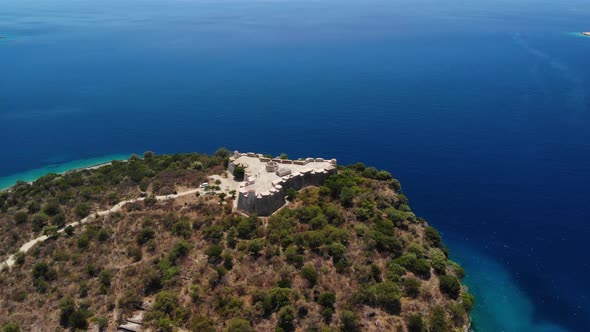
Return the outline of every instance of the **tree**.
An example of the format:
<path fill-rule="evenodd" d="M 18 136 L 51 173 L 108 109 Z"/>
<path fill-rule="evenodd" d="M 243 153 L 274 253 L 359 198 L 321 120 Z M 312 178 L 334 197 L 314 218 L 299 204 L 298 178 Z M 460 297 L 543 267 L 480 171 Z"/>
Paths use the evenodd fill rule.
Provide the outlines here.
<path fill-rule="evenodd" d="M 224 332 L 253 332 L 255 331 L 247 320 L 244 319 L 239 317 L 235 317 L 229 322 L 227 327 Z"/>
<path fill-rule="evenodd" d="M 323 292 L 325 293 L 321 293 L 319 297 L 317 302 L 324 307 L 328 308 L 330 307 L 334 307 L 334 306 L 336 302 L 336 296 L 334 293 L 330 292 Z"/>
<path fill-rule="evenodd" d="M 60 205 L 58 201 L 56 200 L 51 200 L 44 205 L 43 210 L 44 213 L 49 216 L 54 216 L 61 212 L 62 210 Z"/>
<path fill-rule="evenodd" d="M 83 218 L 87 217 L 90 213 L 91 209 L 89 205 L 86 203 L 79 203 L 75 208 L 75 213 L 78 218 Z"/>
<path fill-rule="evenodd" d="M 294 329 L 293 321 L 295 317 L 295 311 L 293 307 L 294 306 L 288 305 L 283 307 L 282 307 L 279 312 L 278 327 L 279 327 L 284 331 L 293 331 Z"/>
<path fill-rule="evenodd" d="M 220 262 L 221 260 L 221 255 L 223 251 L 223 247 L 220 246 L 220 245 L 214 244 L 207 248 L 205 252 L 205 253 L 208 257 L 208 260 L 210 264 L 216 264 Z"/>
<path fill-rule="evenodd" d="M 2 331 L 5 332 L 20 332 L 20 326 L 16 323 L 12 322 L 3 326 Z"/>
<path fill-rule="evenodd" d="M 50 238 L 54 238 L 58 236 L 59 235 L 57 226 L 45 226 L 43 229 L 42 233 Z"/>
<path fill-rule="evenodd" d="M 177 295 L 173 293 L 168 291 L 162 291 L 157 294 L 154 303 L 153 310 L 157 311 L 161 313 L 165 316 L 172 317 L 174 312 L 178 305 L 178 300 Z"/>
<path fill-rule="evenodd" d="M 448 296 L 453 299 L 457 299 L 459 296 L 461 290 L 461 286 L 459 282 L 455 277 L 448 275 L 442 275 L 439 279 L 439 285 L 440 291 Z"/>
<path fill-rule="evenodd" d="M 414 314 L 416 315 L 411 315 L 406 318 L 408 319 L 406 319 L 409 332 L 426 332 L 426 327 L 421 316 L 418 314 Z"/>
<path fill-rule="evenodd" d="M 224 147 L 220 147 L 222 148 L 218 148 L 215 153 L 215 156 L 219 158 L 227 158 L 231 155 L 231 151 Z"/>
<path fill-rule="evenodd" d="M 245 177 L 245 168 L 244 168 L 240 166 L 236 166 L 234 169 L 233 174 L 235 180 L 238 181 L 243 181 Z"/>
<path fill-rule="evenodd" d="M 448 332 L 449 330 L 448 324 L 446 320 L 446 316 L 443 308 L 441 307 L 437 307 L 433 309 L 432 317 L 431 315 L 429 326 L 430 324 L 430 332 Z"/>
<path fill-rule="evenodd" d="M 403 287 L 404 293 L 405 295 L 410 297 L 415 298 L 420 294 L 420 290 L 421 282 L 417 279 L 413 277 L 407 277 L 403 282 Z"/>
<path fill-rule="evenodd" d="M 359 331 L 358 322 L 358 318 L 356 314 L 352 311 L 348 310 L 343 310 L 340 315 L 341 326 L 341 330 L 344 332 L 357 332 Z"/>
<path fill-rule="evenodd" d="M 34 232 L 38 232 L 40 231 L 47 225 L 49 218 L 46 213 L 41 212 L 34 215 L 33 216 L 31 221 L 32 225 L 32 228 Z"/>
<path fill-rule="evenodd" d="M 27 213 L 23 211 L 18 211 L 20 212 L 15 213 L 14 218 L 15 223 L 18 224 L 22 224 L 27 222 L 28 220 L 28 215 Z"/>
<path fill-rule="evenodd" d="M 317 282 L 318 278 L 318 273 L 315 268 L 311 265 L 307 263 L 301 270 L 302 277 L 306 279 L 310 282 L 311 287 L 315 286 Z"/>
<path fill-rule="evenodd" d="M 137 240 L 138 245 L 142 245 L 146 243 L 155 237 L 155 230 L 150 227 L 146 227 L 142 229 L 138 235 Z"/>
<path fill-rule="evenodd" d="M 442 239 L 438 231 L 434 228 L 430 226 L 427 226 L 425 230 L 425 235 L 428 242 L 435 247 L 439 247 L 442 243 Z"/>

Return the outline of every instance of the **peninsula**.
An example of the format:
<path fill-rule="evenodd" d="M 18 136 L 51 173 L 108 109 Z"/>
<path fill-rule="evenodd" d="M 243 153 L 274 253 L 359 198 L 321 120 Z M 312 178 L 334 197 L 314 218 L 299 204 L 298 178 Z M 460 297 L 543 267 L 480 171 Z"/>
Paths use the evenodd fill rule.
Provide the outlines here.
<path fill-rule="evenodd" d="M 198 153 L 155 156 L 152 152 L 107 164 L 59 174 L 49 174 L 31 183 L 20 182 L 0 195 L 0 331 L 59 329 L 87 329 L 98 331 L 442 331 L 468 331 L 474 299 L 462 283 L 465 271 L 450 258 L 439 233 L 412 212 L 398 182 L 389 172 L 360 164 L 339 167 L 336 160 L 317 157 L 293 158 L 219 149 L 212 157 Z"/>

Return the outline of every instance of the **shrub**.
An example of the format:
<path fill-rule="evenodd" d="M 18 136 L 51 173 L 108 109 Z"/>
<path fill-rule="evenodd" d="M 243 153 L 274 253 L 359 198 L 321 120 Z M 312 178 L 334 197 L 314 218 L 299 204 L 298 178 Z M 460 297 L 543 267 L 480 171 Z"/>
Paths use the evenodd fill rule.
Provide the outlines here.
<path fill-rule="evenodd" d="M 61 207 L 58 201 L 54 200 L 52 200 L 48 202 L 47 203 L 43 208 L 43 213 L 44 213 L 49 216 L 54 216 L 61 212 Z"/>
<path fill-rule="evenodd" d="M 32 274 L 33 284 L 39 292 L 44 293 L 48 287 L 48 283 L 57 279 L 57 275 L 56 271 L 45 263 L 41 262 L 33 265 Z"/>
<path fill-rule="evenodd" d="M 265 301 L 265 305 L 271 312 L 279 309 L 289 304 L 290 304 L 290 298 L 291 290 L 287 288 L 276 287 L 271 290 L 269 295 Z"/>
<path fill-rule="evenodd" d="M 248 250 L 250 254 L 256 257 L 260 256 L 260 252 L 261 252 L 265 245 L 265 241 L 262 239 L 254 239 L 249 242 L 248 246 Z"/>
<path fill-rule="evenodd" d="M 260 219 L 255 216 L 251 216 L 247 218 L 242 218 L 239 222 L 236 227 L 237 235 L 240 239 L 250 239 L 256 236 L 258 228 L 261 223 Z"/>
<path fill-rule="evenodd" d="M 56 227 L 58 228 L 62 228 L 66 223 L 66 218 L 65 213 L 61 212 L 54 216 L 51 220 L 51 224 Z"/>
<path fill-rule="evenodd" d="M 109 288 L 110 288 L 111 284 L 112 277 L 110 271 L 106 270 L 103 270 L 99 273 L 98 278 L 102 289 L 105 290 Z"/>
<path fill-rule="evenodd" d="M 32 224 L 32 228 L 34 232 L 38 232 L 42 230 L 47 224 L 49 219 L 48 215 L 42 212 L 41 212 L 32 216 L 31 222 Z"/>
<path fill-rule="evenodd" d="M 406 269 L 396 263 L 390 263 L 388 267 L 386 273 L 386 279 L 390 281 L 399 282 L 401 279 L 406 273 Z"/>
<path fill-rule="evenodd" d="M 127 248 L 127 256 L 132 259 L 133 262 L 137 262 L 141 261 L 142 257 L 142 251 L 140 247 L 133 245 L 132 245 Z"/>
<path fill-rule="evenodd" d="M 431 316 L 429 324 L 430 327 L 429 332 L 448 332 L 449 330 L 448 324 L 446 320 L 446 316 L 444 311 L 442 307 L 437 307 L 433 309 L 433 311 L 432 316 Z"/>
<path fill-rule="evenodd" d="M 86 233 L 82 233 L 78 239 L 77 243 L 78 247 L 78 248 L 83 249 L 87 248 L 89 245 L 89 235 L 85 232 Z"/>
<path fill-rule="evenodd" d="M 20 251 L 15 254 L 14 255 L 14 259 L 15 263 L 19 266 L 21 266 L 25 263 L 25 259 L 26 257 L 24 252 Z"/>
<path fill-rule="evenodd" d="M 357 303 L 361 303 L 382 308 L 382 309 L 391 314 L 399 315 L 401 308 L 401 302 L 400 300 L 401 292 L 397 284 L 389 281 L 385 281 L 371 286 L 363 286 L 358 292 L 353 295 L 353 301 Z"/>
<path fill-rule="evenodd" d="M 335 306 L 336 300 L 336 296 L 334 293 L 330 292 L 325 292 L 319 295 L 317 302 L 321 305 L 326 308 L 330 308 Z"/>
<path fill-rule="evenodd" d="M 296 266 L 299 267 L 303 265 L 304 258 L 303 256 L 298 254 L 297 251 L 297 247 L 294 245 L 290 245 L 292 246 L 287 247 L 284 252 L 285 256 L 287 262 Z"/>
<path fill-rule="evenodd" d="M 282 329 L 284 331 L 294 331 L 294 328 L 293 321 L 295 317 L 295 311 L 293 307 L 294 306 L 289 305 L 282 307 L 279 312 L 278 327 Z"/>
<path fill-rule="evenodd" d="M 157 294 L 154 304 L 153 310 L 158 312 L 162 314 L 162 317 L 169 316 L 167 317 L 172 317 L 174 312 L 178 306 L 178 300 L 177 295 L 173 293 L 168 291 L 162 291 Z"/>
<path fill-rule="evenodd" d="M 473 307 L 475 300 L 474 296 L 471 294 L 467 292 L 463 292 L 462 294 L 461 292 L 461 300 L 462 304 L 467 312 L 470 312 Z"/>
<path fill-rule="evenodd" d="M 3 326 L 2 331 L 5 332 L 20 332 L 20 326 L 16 323 L 11 322 Z"/>
<path fill-rule="evenodd" d="M 460 293 L 461 289 L 460 283 L 459 282 L 455 277 L 448 275 L 442 275 L 439 279 L 439 285 L 440 291 L 448 296 L 453 299 L 457 299 Z"/>
<path fill-rule="evenodd" d="M 190 221 L 186 219 L 182 218 L 177 221 L 172 227 L 172 233 L 177 236 L 181 236 L 185 238 L 185 239 L 189 238 L 192 234 Z"/>
<path fill-rule="evenodd" d="M 220 263 L 221 259 L 220 257 L 223 251 L 223 247 L 220 246 L 220 245 L 214 244 L 205 250 L 205 254 L 208 256 L 208 260 L 210 264 L 215 264 Z"/>
<path fill-rule="evenodd" d="M 201 291 L 198 285 L 194 285 L 190 287 L 190 294 L 192 302 L 196 304 L 197 303 L 199 302 L 200 296 Z"/>
<path fill-rule="evenodd" d="M 137 292 L 131 290 L 127 290 L 119 301 L 118 306 L 119 308 L 131 311 L 131 310 L 135 310 L 141 308 L 143 302 L 142 297 L 137 294 Z"/>
<path fill-rule="evenodd" d="M 239 317 L 235 317 L 229 322 L 227 327 L 224 332 L 253 332 L 255 331 L 247 320 L 244 319 Z"/>
<path fill-rule="evenodd" d="M 318 273 L 316 269 L 311 265 L 307 263 L 301 270 L 302 277 L 306 279 L 310 282 L 311 286 L 312 287 L 316 285 L 318 278 Z"/>
<path fill-rule="evenodd" d="M 238 166 L 239 167 L 235 167 L 233 173 L 234 179 L 237 181 L 243 181 L 245 177 L 245 168 Z"/>
<path fill-rule="evenodd" d="M 108 240 L 110 236 L 110 233 L 108 229 L 102 228 L 98 233 L 97 238 L 99 242 L 104 242 Z"/>
<path fill-rule="evenodd" d="M 185 257 L 187 255 L 191 248 L 191 246 L 188 242 L 184 241 L 180 241 L 175 243 L 173 247 L 169 257 L 170 261 L 174 263 L 177 259 Z"/>
<path fill-rule="evenodd" d="M 358 322 L 358 318 L 356 314 L 352 311 L 348 310 L 343 310 L 340 315 L 341 326 L 341 330 L 344 332 L 355 332 L 359 331 Z"/>
<path fill-rule="evenodd" d="M 80 203 L 75 207 L 74 211 L 77 217 L 82 219 L 83 218 L 87 217 L 90 213 L 91 209 L 89 205 L 86 203 Z"/>
<path fill-rule="evenodd" d="M 414 314 L 416 315 L 411 315 L 407 317 L 406 322 L 407 320 L 408 331 L 411 332 L 426 332 L 426 327 L 421 316 L 418 314 Z"/>
<path fill-rule="evenodd" d="M 438 231 L 434 228 L 430 226 L 427 226 L 425 230 L 425 235 L 428 242 L 432 245 L 436 247 L 438 247 L 441 245 L 442 241 L 441 237 Z"/>
<path fill-rule="evenodd" d="M 28 220 L 28 215 L 27 213 L 23 211 L 18 211 L 20 212 L 15 213 L 14 218 L 15 223 L 18 224 L 22 224 L 27 222 Z"/>
<path fill-rule="evenodd" d="M 418 279 L 411 277 L 407 277 L 409 278 L 405 278 L 403 282 L 403 286 L 404 294 L 409 297 L 416 298 L 420 293 L 420 289 L 421 283 Z"/>
<path fill-rule="evenodd" d="M 142 229 L 138 235 L 137 240 L 138 245 L 142 245 L 146 243 L 155 237 L 155 230 L 150 227 L 146 227 Z"/>
<path fill-rule="evenodd" d="M 77 307 L 75 301 L 70 297 L 66 297 L 61 300 L 59 305 L 60 307 L 60 315 L 59 317 L 60 325 L 67 328 L 68 327 L 73 330 L 80 329 L 86 329 L 88 326 L 87 318 L 84 312 L 80 311 Z"/>

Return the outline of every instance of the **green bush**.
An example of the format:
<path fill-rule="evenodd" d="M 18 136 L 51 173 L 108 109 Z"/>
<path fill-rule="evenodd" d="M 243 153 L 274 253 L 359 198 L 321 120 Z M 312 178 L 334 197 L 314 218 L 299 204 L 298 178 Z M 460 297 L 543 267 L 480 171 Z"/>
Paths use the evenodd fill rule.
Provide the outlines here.
<path fill-rule="evenodd" d="M 403 286 L 404 294 L 409 297 L 415 298 L 419 296 L 420 292 L 421 283 L 418 279 L 411 277 L 407 277 L 409 278 L 405 278 L 403 282 Z"/>
<path fill-rule="evenodd" d="M 173 264 L 177 260 L 186 256 L 190 250 L 191 246 L 188 242 L 184 241 L 180 241 L 175 243 L 170 254 L 169 259 Z"/>
<path fill-rule="evenodd" d="M 455 277 L 448 275 L 441 275 L 439 281 L 440 281 L 439 285 L 440 291 L 448 296 L 453 299 L 457 299 L 459 296 L 461 290 L 461 286 L 459 282 Z"/>
<path fill-rule="evenodd" d="M 352 311 L 348 310 L 343 310 L 340 315 L 341 326 L 340 326 L 342 331 L 345 332 L 356 332 L 360 331 L 358 324 L 358 318 L 356 314 Z"/>
<path fill-rule="evenodd" d="M 278 315 L 279 316 L 278 321 L 278 327 L 282 329 L 282 330 L 286 332 L 295 330 L 293 323 L 293 321 L 295 317 L 295 311 L 293 307 L 294 306 L 288 305 L 281 308 Z"/>
<path fill-rule="evenodd" d="M 433 311 L 432 315 L 430 319 L 429 326 L 430 327 L 429 332 L 448 332 L 449 330 L 448 324 L 447 322 L 445 313 L 443 308 L 439 307 L 435 307 Z"/>
<path fill-rule="evenodd" d="M 421 316 L 418 314 L 415 314 L 408 316 L 406 320 L 409 332 L 426 332 L 426 327 Z"/>
<path fill-rule="evenodd" d="M 31 222 L 32 226 L 32 230 L 35 232 L 40 232 L 43 228 L 43 227 L 47 226 L 49 218 L 47 214 L 41 212 L 32 216 Z"/>
<path fill-rule="evenodd" d="M 20 212 L 15 213 L 14 218 L 15 223 L 18 224 L 23 224 L 27 222 L 28 220 L 28 215 L 27 213 L 23 211 L 18 211 Z"/>
<path fill-rule="evenodd" d="M 353 295 L 353 302 L 379 307 L 391 314 L 399 315 L 401 308 L 401 300 L 400 302 L 401 292 L 397 284 L 390 281 L 387 281 L 369 286 L 361 286 L 362 288 Z"/>
<path fill-rule="evenodd" d="M 336 296 L 334 293 L 330 292 L 325 292 L 320 294 L 317 301 L 321 306 L 328 308 L 334 307 L 334 306 L 336 302 Z"/>
<path fill-rule="evenodd" d="M 137 242 L 140 246 L 146 243 L 155 237 L 155 231 L 153 228 L 148 226 L 148 227 L 143 228 L 140 232 L 137 237 Z"/>
<path fill-rule="evenodd" d="M 5 332 L 20 332 L 20 326 L 16 323 L 11 322 L 3 326 L 2 331 Z"/>
<path fill-rule="evenodd" d="M 172 292 L 168 291 L 160 291 L 156 296 L 154 304 L 152 310 L 158 312 L 160 317 L 173 317 L 173 315 L 178 306 L 178 299 L 176 294 Z"/>
<path fill-rule="evenodd" d="M 228 324 L 228 325 L 224 331 L 227 332 L 252 332 L 256 331 L 254 329 L 248 321 L 244 319 L 239 317 L 234 317 Z"/>
<path fill-rule="evenodd" d="M 81 203 L 76 206 L 74 211 L 77 217 L 80 218 L 84 218 L 88 216 L 90 214 L 91 208 L 87 203 Z"/>
<path fill-rule="evenodd" d="M 208 262 L 212 264 L 216 264 L 220 262 L 221 260 L 221 255 L 223 251 L 223 247 L 220 246 L 220 245 L 214 244 L 205 250 L 205 253 L 208 257 Z"/>
<path fill-rule="evenodd" d="M 462 304 L 467 312 L 469 312 L 472 310 L 475 300 L 474 296 L 471 294 L 467 292 L 463 292 L 462 294 L 461 292 L 461 300 Z"/>
<path fill-rule="evenodd" d="M 190 222 L 188 219 L 180 218 L 172 227 L 172 232 L 174 235 L 183 237 L 186 239 L 190 238 L 192 234 L 192 231 Z"/>
<path fill-rule="evenodd" d="M 442 239 L 438 231 L 434 228 L 430 226 L 427 226 L 425 230 L 425 235 L 427 240 L 431 245 L 435 247 L 439 247 L 442 243 Z"/>
<path fill-rule="evenodd" d="M 308 264 L 301 269 L 301 273 L 302 277 L 309 281 L 311 287 L 315 286 L 318 280 L 319 275 L 317 271 L 312 265 Z"/>

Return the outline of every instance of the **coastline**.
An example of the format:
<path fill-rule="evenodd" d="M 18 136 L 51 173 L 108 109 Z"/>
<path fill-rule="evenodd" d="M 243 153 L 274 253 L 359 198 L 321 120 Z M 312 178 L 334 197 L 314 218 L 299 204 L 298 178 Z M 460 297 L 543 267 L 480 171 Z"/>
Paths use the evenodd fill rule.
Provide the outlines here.
<path fill-rule="evenodd" d="M 110 164 L 116 160 L 127 160 L 131 155 L 131 153 L 127 154 L 115 154 L 98 157 L 73 160 L 58 164 L 54 164 L 9 175 L 0 177 L 0 192 L 9 190 L 19 181 L 32 182 L 50 173 L 63 174 L 82 170 L 99 168 Z"/>

